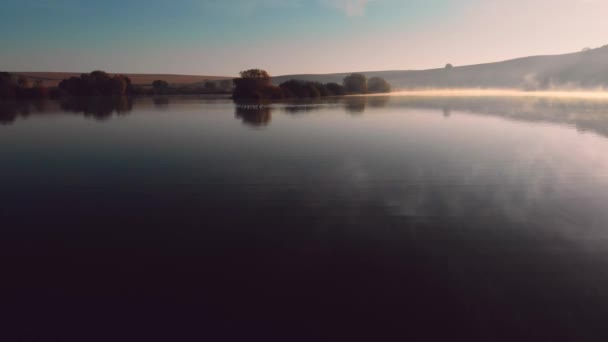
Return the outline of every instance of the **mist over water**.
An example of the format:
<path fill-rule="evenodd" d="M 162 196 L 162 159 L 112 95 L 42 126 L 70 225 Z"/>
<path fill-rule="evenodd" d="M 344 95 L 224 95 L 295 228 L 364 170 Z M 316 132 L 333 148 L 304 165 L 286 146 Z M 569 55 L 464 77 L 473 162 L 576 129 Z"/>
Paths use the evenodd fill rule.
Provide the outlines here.
<path fill-rule="evenodd" d="M 578 97 L 500 95 L 468 96 L 450 91 L 440 96 L 402 94 L 274 103 L 262 106 L 238 106 L 225 99 L 174 97 L 70 103 L 48 102 L 5 105 L 0 114 L 0 187 L 5 197 L 0 214 L 1 317 L 12 335 L 34 339 L 51 335 L 61 340 L 166 339 L 244 340 L 251 336 L 280 341 L 387 340 L 391 338 L 444 341 L 453 337 L 482 341 L 544 340 L 603 341 L 608 337 L 604 322 L 608 307 L 608 229 L 608 101 Z"/>
<path fill-rule="evenodd" d="M 525 91 L 518 89 L 459 89 L 456 88 L 452 89 L 435 89 L 405 90 L 397 91 L 390 93 L 390 96 L 413 96 L 436 97 L 520 97 L 524 98 L 528 97 L 545 98 L 571 99 L 571 98 L 592 100 L 597 99 L 601 99 L 608 100 L 608 92 L 602 88 L 598 88 L 593 90 L 588 89 L 576 88 L 565 90 Z M 386 96 L 386 94 L 379 94 L 377 95 L 367 95 L 370 96 Z"/>

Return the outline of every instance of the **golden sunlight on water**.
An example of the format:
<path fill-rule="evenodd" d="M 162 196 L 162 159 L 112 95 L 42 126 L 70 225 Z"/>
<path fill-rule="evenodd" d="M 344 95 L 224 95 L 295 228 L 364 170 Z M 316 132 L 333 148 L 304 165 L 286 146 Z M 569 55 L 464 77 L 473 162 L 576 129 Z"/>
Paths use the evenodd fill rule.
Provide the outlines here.
<path fill-rule="evenodd" d="M 418 90 L 398 91 L 387 94 L 376 94 L 371 96 L 408 96 L 413 97 L 417 96 L 424 97 L 509 97 L 532 97 L 555 98 L 569 98 L 592 99 L 608 100 L 608 91 L 587 91 L 583 90 L 563 91 L 525 91 L 514 89 L 431 89 L 427 90 Z"/>

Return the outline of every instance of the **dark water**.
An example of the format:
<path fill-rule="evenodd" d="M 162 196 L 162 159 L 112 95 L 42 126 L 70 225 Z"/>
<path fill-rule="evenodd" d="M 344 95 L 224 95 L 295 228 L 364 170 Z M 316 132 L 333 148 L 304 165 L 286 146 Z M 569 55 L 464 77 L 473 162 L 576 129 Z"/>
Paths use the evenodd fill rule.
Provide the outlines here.
<path fill-rule="evenodd" d="M 608 102 L 529 99 L 403 98 L 370 97 L 237 108 L 230 101 L 193 98 L 135 99 L 0 104 L 0 333 L 5 341 L 407 341 L 607 341 L 608 332 Z"/>

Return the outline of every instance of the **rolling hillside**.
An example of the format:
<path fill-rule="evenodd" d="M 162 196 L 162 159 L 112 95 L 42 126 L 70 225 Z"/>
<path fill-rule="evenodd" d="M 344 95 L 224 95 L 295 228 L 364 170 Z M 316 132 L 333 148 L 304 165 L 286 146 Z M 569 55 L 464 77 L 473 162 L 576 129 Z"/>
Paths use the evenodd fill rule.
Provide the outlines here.
<path fill-rule="evenodd" d="M 458 67 L 413 71 L 387 71 L 363 72 L 368 78 L 376 76 L 383 77 L 397 89 L 438 88 L 516 88 L 528 90 L 558 88 L 564 89 L 571 88 L 587 88 L 608 87 L 608 45 L 601 48 L 581 52 L 559 55 L 526 57 L 500 62 Z M 298 79 L 323 82 L 335 82 L 340 83 L 348 73 L 339 74 L 309 75 L 288 75 L 273 78 L 273 82 L 277 84 L 289 79 Z"/>

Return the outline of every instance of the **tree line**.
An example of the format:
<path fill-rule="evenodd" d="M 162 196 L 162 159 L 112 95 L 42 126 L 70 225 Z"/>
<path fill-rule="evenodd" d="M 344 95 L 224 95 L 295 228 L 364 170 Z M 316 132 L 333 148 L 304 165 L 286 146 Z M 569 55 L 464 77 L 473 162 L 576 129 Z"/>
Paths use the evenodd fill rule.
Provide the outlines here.
<path fill-rule="evenodd" d="M 240 73 L 240 78 L 234 79 L 234 87 L 233 98 L 236 100 L 253 100 L 274 99 L 297 98 L 314 98 L 332 96 L 339 96 L 355 94 L 384 93 L 391 92 L 391 86 L 387 81 L 379 77 L 374 77 L 368 80 L 364 74 L 353 74 L 344 78 L 342 84 L 334 83 L 328 83 L 324 84 L 319 82 L 307 81 L 293 79 L 282 83 L 277 86 L 273 85 L 271 78 L 267 71 L 259 69 L 250 69 Z"/>
<path fill-rule="evenodd" d="M 20 99 L 71 96 L 78 97 L 142 95 L 203 94 L 232 94 L 234 99 L 239 100 L 281 99 L 292 98 L 314 98 L 332 96 L 340 96 L 353 94 L 384 93 L 392 91 L 390 84 L 380 77 L 375 77 L 368 80 L 364 74 L 353 74 L 344 78 L 342 84 L 313 82 L 293 79 L 282 83 L 277 86 L 272 84 L 271 76 L 264 70 L 258 69 L 251 69 L 240 73 L 241 77 L 233 80 L 207 81 L 200 84 L 173 86 L 163 80 L 156 80 L 148 87 L 133 84 L 130 78 L 124 75 L 111 75 L 103 71 L 95 71 L 66 79 L 62 80 L 56 88 L 46 88 L 41 81 L 32 82 L 26 77 L 0 71 L 0 99 Z"/>
<path fill-rule="evenodd" d="M 43 86 L 42 82 L 40 81 L 31 82 L 27 77 L 19 76 L 6 72 L 0 72 L 0 99 L 31 99 L 49 97 L 49 89 Z"/>
<path fill-rule="evenodd" d="M 70 95 L 77 96 L 122 96 L 130 94 L 132 91 L 132 83 L 129 77 L 122 75 L 116 75 L 112 76 L 105 72 L 101 71 L 94 71 L 88 74 L 81 74 L 80 77 L 71 77 L 60 82 L 58 88 Z"/>
<path fill-rule="evenodd" d="M 102 71 L 94 71 L 87 74 L 82 74 L 78 77 L 72 77 L 62 80 L 57 87 L 47 88 L 40 79 L 32 82 L 26 77 L 22 75 L 17 75 L 6 72 L 0 72 L 0 99 L 37 99 L 50 97 L 57 98 L 65 96 L 121 96 L 133 94 L 134 87 L 129 78 L 123 75 L 111 75 Z"/>
<path fill-rule="evenodd" d="M 215 81 L 207 80 L 201 83 L 184 85 L 172 85 L 164 80 L 156 80 L 152 82 L 152 88 L 145 88 L 140 86 L 135 90 L 135 95 L 177 95 L 210 94 L 231 94 L 233 89 L 232 80 L 225 80 Z"/>
<path fill-rule="evenodd" d="M 171 85 L 163 80 L 156 80 L 148 85 L 133 84 L 130 78 L 122 74 L 112 75 L 102 71 L 93 71 L 76 77 L 72 77 L 62 80 L 57 87 L 46 87 L 41 80 L 31 81 L 28 77 L 0 71 L 0 99 L 31 99 L 71 97 L 127 96 L 162 95 L 183 94 L 232 94 L 232 80 L 206 81 L 200 84 L 178 85 Z"/>

